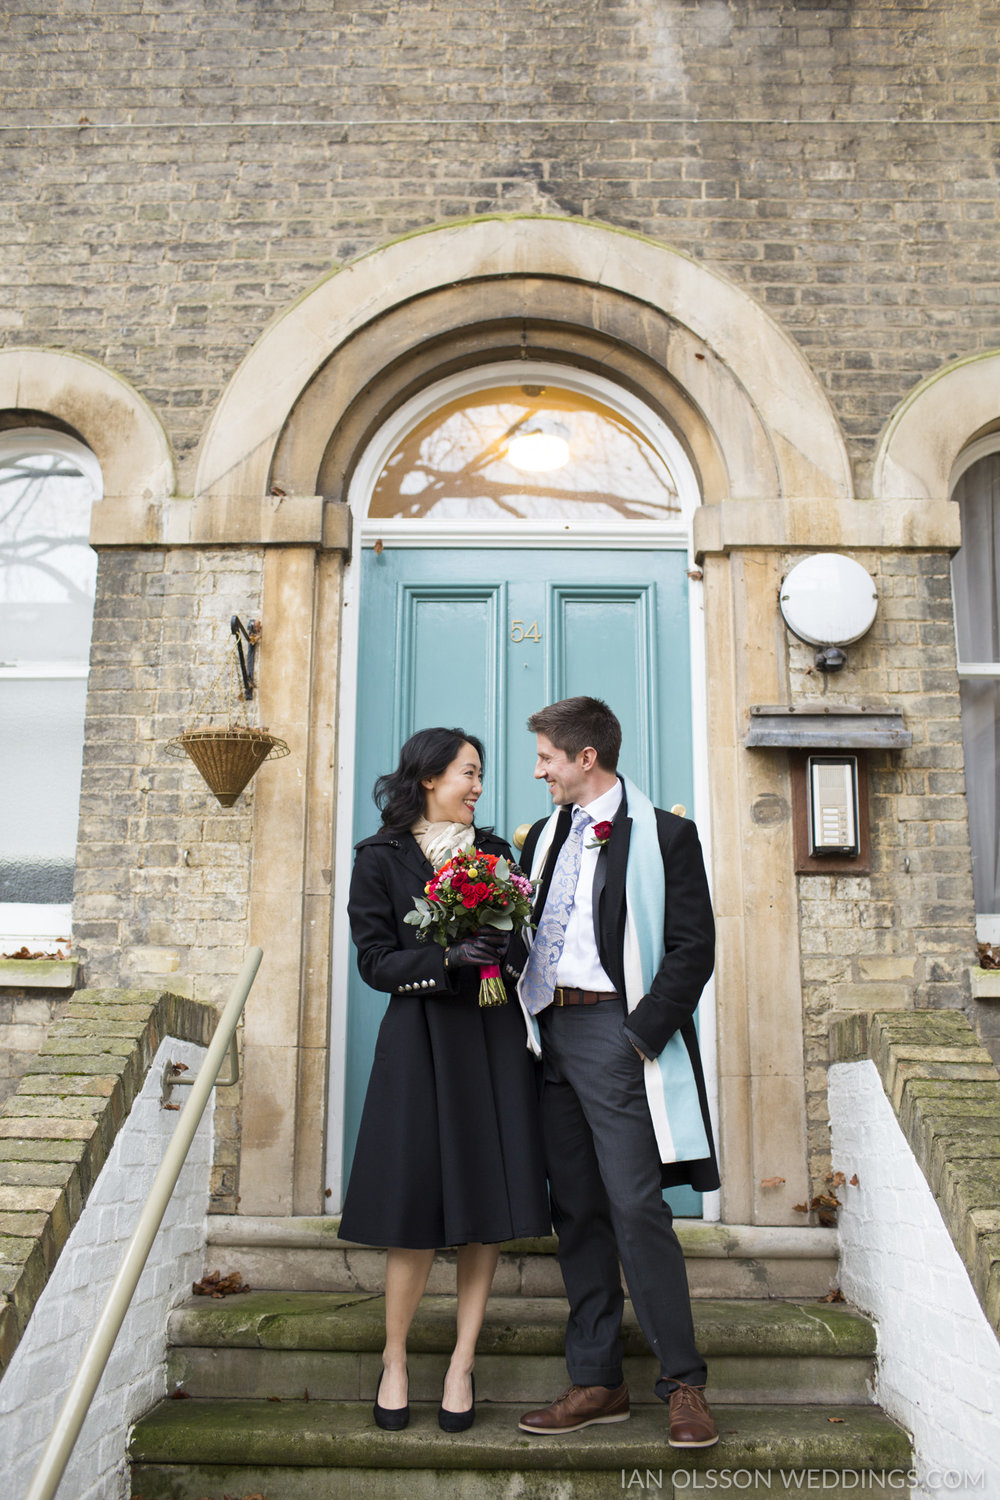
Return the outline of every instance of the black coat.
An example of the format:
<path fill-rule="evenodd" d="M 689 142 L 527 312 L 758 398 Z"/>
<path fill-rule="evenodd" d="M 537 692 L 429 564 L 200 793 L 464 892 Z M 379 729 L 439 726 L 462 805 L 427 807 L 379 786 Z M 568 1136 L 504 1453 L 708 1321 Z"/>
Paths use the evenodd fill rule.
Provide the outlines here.
<path fill-rule="evenodd" d="M 463 966 L 457 979 L 444 970 L 444 951 L 436 942 L 419 942 L 414 926 L 403 922 L 433 871 L 412 835 L 384 830 L 358 844 L 349 900 L 349 915 L 360 975 L 371 988 L 391 995 L 379 1032 L 340 1229 L 343 1239 L 381 1246 L 433 1248 L 470 1242 L 491 1243 L 550 1232 L 550 1222 L 538 1120 L 536 1065 L 527 1047 L 524 1021 L 516 1000 L 500 1007 L 478 1007 L 479 969 Z M 490 833 L 476 831 L 476 847 L 511 859 L 509 847 Z"/>
<path fill-rule="evenodd" d="M 627 1027 L 638 1037 L 649 1057 L 657 1055 L 676 1031 L 680 1033 L 692 1063 L 710 1155 L 704 1159 L 662 1164 L 661 1179 L 664 1187 L 686 1183 L 702 1193 L 720 1186 L 694 1014 L 702 992 L 714 968 L 715 927 L 711 900 L 696 826 L 689 820 L 655 808 L 658 841 L 665 874 L 664 957 L 647 993 L 627 1018 Z M 625 995 L 624 953 L 626 918 L 626 875 L 631 825 L 624 796 L 607 842 L 599 855 L 593 890 L 595 936 L 602 965 L 620 994 Z M 571 809 L 564 809 L 558 820 L 534 904 L 533 919 L 536 924 L 544 906 L 558 850 L 567 837 L 571 822 Z M 521 854 L 525 869 L 530 870 L 539 836 L 547 819 L 532 826 Z M 525 955 L 512 947 L 510 958 L 519 967 Z"/>

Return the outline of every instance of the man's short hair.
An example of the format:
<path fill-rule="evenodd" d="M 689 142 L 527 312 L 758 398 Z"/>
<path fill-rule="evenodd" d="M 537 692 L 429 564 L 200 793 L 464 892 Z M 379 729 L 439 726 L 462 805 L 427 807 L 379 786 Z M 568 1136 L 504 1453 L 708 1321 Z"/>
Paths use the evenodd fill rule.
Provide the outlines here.
<path fill-rule="evenodd" d="M 596 751 L 598 765 L 605 771 L 614 772 L 617 767 L 622 738 L 621 726 L 615 715 L 602 700 L 586 696 L 578 696 L 559 701 L 532 714 L 527 722 L 529 731 L 546 735 L 554 747 L 574 759 L 584 748 L 591 747 Z"/>

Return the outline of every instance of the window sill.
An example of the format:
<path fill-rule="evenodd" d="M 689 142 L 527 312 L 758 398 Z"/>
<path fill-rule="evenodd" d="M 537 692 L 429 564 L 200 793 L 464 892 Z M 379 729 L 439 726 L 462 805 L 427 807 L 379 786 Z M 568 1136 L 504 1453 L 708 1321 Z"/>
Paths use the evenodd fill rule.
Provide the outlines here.
<path fill-rule="evenodd" d="M 972 995 L 975 1000 L 982 1001 L 993 1001 L 1000 1000 L 1000 969 L 986 969 L 977 966 L 971 968 Z"/>
<path fill-rule="evenodd" d="M 75 988 L 79 959 L 0 959 L 0 988 L 63 990 L 71 991 Z"/>

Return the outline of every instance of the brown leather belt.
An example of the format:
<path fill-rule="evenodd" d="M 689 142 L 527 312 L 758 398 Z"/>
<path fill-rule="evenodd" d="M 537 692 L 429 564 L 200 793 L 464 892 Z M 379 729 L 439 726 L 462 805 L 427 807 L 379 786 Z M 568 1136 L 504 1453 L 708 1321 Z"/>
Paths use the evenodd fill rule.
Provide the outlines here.
<path fill-rule="evenodd" d="M 556 1007 L 582 1005 L 588 1006 L 604 1001 L 618 1001 L 620 997 L 617 992 L 600 992 L 560 986 L 556 986 L 554 990 L 553 1003 Z"/>

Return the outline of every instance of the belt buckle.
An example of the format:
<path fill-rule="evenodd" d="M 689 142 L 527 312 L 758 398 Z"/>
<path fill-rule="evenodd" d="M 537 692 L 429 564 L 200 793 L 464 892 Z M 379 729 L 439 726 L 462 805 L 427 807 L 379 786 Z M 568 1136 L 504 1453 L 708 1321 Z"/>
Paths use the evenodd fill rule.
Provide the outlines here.
<path fill-rule="evenodd" d="M 556 1007 L 560 1008 L 564 1008 L 566 1003 L 563 997 L 563 994 L 566 987 L 558 985 L 554 987 L 553 996 L 553 1002 Z"/>

